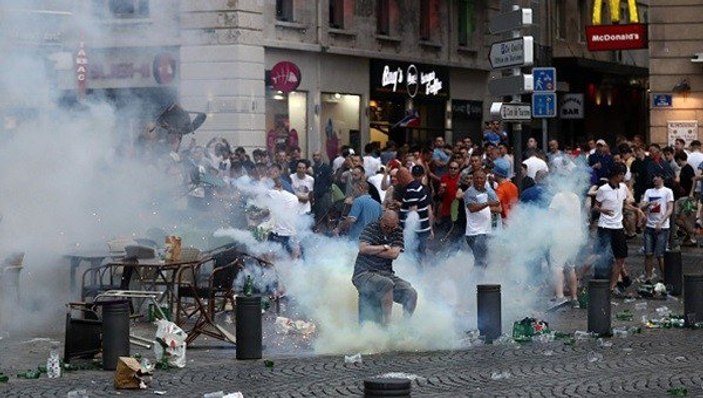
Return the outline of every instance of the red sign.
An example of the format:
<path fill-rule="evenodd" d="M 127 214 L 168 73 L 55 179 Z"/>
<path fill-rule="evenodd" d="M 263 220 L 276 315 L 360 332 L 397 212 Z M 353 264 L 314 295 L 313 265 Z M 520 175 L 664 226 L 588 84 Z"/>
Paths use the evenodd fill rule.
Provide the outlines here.
<path fill-rule="evenodd" d="M 624 24 L 622 25 L 595 25 L 586 27 L 587 46 L 589 51 L 602 51 L 621 50 L 640 49 L 647 48 L 648 44 L 647 33 L 647 24 Z"/>
<path fill-rule="evenodd" d="M 153 74 L 156 81 L 160 84 L 168 84 L 172 82 L 174 78 L 176 70 L 176 63 L 174 59 L 171 54 L 166 52 L 156 55 L 153 64 Z"/>
<path fill-rule="evenodd" d="M 277 63 L 271 70 L 270 75 L 271 86 L 275 89 L 286 93 L 296 90 L 301 81 L 301 73 L 298 67 L 294 64 L 290 62 L 285 61 Z"/>

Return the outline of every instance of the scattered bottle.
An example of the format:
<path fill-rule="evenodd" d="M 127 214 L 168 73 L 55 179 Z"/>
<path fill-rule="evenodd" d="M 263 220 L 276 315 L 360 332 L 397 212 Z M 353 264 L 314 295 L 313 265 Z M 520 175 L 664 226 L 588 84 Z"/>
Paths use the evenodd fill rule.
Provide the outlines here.
<path fill-rule="evenodd" d="M 244 285 L 243 290 L 244 295 L 248 297 L 252 296 L 253 292 L 253 282 L 251 276 L 252 275 L 248 275 L 246 279 L 246 281 Z"/>
<path fill-rule="evenodd" d="M 52 342 L 49 357 L 46 364 L 47 374 L 48 378 L 52 379 L 61 377 L 61 365 L 59 355 L 59 346 L 58 342 Z"/>

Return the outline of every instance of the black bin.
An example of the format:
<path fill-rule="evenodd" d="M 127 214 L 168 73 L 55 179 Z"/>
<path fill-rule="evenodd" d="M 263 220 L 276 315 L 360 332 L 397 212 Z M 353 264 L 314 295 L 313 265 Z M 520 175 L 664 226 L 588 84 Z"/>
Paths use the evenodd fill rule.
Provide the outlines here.
<path fill-rule="evenodd" d="M 236 296 L 236 358 L 240 360 L 255 359 L 262 359 L 262 302 L 260 296 Z"/>
<path fill-rule="evenodd" d="M 95 304 L 102 306 L 103 362 L 103 370 L 115 370 L 120 356 L 130 356 L 130 346 L 129 335 L 130 331 L 129 316 L 129 300 L 114 300 L 110 301 L 100 301 Z"/>
<path fill-rule="evenodd" d="M 477 325 L 481 336 L 485 336 L 485 341 L 489 343 L 501 336 L 502 331 L 501 322 L 502 315 L 501 312 L 501 285 L 477 285 Z"/>
<path fill-rule="evenodd" d="M 411 397 L 411 382 L 409 379 L 391 378 L 379 378 L 368 379 L 364 380 L 364 398 L 390 397 Z"/>
<path fill-rule="evenodd" d="M 587 321 L 588 327 L 587 331 L 601 335 L 608 335 L 611 331 L 611 299 L 610 280 L 606 279 L 592 279 L 588 281 L 588 294 L 589 298 L 588 307 L 588 317 Z"/>

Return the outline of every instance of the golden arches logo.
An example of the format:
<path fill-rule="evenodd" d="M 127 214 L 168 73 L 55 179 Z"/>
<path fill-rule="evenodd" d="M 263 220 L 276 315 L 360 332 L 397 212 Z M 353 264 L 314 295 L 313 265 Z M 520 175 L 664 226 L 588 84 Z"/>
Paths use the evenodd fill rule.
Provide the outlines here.
<path fill-rule="evenodd" d="M 615 23 L 620 23 L 620 0 L 608 0 L 610 11 L 611 21 Z M 603 0 L 595 0 L 594 5 L 592 19 L 592 25 L 600 25 L 602 22 L 602 10 Z M 628 10 L 631 23 L 639 23 L 636 0 L 628 0 Z"/>

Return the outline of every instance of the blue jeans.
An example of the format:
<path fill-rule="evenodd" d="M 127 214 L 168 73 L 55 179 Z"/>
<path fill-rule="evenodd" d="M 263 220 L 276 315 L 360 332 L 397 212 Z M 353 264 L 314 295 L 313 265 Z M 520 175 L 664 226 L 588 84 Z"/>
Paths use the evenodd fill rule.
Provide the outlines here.
<path fill-rule="evenodd" d="M 466 236 L 466 240 L 468 245 L 471 249 L 473 253 L 474 259 L 474 266 L 476 267 L 487 268 L 487 257 L 488 251 L 487 244 L 488 236 L 485 234 L 479 234 L 481 235 Z"/>
<path fill-rule="evenodd" d="M 648 256 L 654 255 L 658 258 L 663 256 L 666 250 L 668 238 L 669 229 L 660 229 L 658 232 L 655 228 L 647 227 L 646 228 L 643 234 L 645 255 Z"/>

